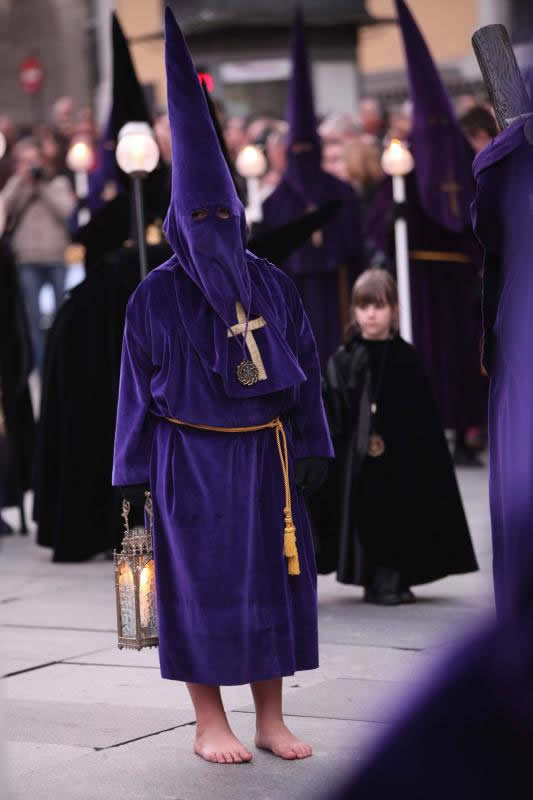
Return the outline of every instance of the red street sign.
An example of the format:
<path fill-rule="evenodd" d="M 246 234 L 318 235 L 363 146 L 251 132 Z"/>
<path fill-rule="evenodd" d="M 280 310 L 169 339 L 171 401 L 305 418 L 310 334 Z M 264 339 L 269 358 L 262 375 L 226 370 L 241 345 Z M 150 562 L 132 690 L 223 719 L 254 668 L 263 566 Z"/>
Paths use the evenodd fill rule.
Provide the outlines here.
<path fill-rule="evenodd" d="M 23 91 L 27 94 L 35 94 L 40 91 L 44 80 L 44 69 L 39 59 L 35 57 L 28 57 L 21 62 L 18 75 L 20 84 Z"/>

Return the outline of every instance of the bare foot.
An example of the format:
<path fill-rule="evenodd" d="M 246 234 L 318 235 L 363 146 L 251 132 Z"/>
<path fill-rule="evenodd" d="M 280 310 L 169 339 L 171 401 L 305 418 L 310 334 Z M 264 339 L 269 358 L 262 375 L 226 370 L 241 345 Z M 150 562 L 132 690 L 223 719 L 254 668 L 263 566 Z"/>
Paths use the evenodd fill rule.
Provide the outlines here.
<path fill-rule="evenodd" d="M 197 733 L 194 746 L 194 752 L 205 760 L 214 763 L 225 764 L 244 763 L 252 760 L 252 755 L 239 741 L 234 735 L 228 726 L 212 726 L 201 733 Z"/>
<path fill-rule="evenodd" d="M 282 758 L 288 760 L 302 759 L 312 756 L 312 747 L 306 744 L 292 734 L 283 722 L 279 721 L 268 725 L 257 731 L 255 742 L 256 746 L 261 749 L 265 749 Z"/>

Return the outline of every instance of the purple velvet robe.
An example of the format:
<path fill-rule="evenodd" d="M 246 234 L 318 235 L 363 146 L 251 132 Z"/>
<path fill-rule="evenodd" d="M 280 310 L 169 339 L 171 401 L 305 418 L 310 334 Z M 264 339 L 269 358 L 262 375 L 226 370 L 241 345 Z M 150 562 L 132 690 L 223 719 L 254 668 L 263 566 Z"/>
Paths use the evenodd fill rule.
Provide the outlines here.
<path fill-rule="evenodd" d="M 503 132 L 475 158 L 474 169 L 477 182 L 477 192 L 472 211 L 475 230 L 484 248 L 483 295 L 484 363 L 490 374 L 489 407 L 490 495 L 495 593 L 499 613 L 512 611 L 517 604 L 518 580 L 532 535 L 533 515 L 533 373 L 531 366 L 531 350 L 533 339 L 533 272 L 531 260 L 533 249 L 532 199 L 533 175 L 533 122 L 520 119 Z"/>
<path fill-rule="evenodd" d="M 302 574 L 289 577 L 283 550 L 284 483 L 273 430 L 250 433 L 216 433 L 181 427 L 166 421 L 167 416 L 194 423 L 226 427 L 248 427 L 282 417 L 289 444 L 291 477 L 295 458 L 333 455 L 320 392 L 320 369 L 311 329 L 294 286 L 277 268 L 251 257 L 248 263 L 254 291 L 267 295 L 277 310 L 280 328 L 307 379 L 297 385 L 271 394 L 230 397 L 224 390 L 223 379 L 201 359 L 186 329 L 188 322 L 181 303 L 194 284 L 174 258 L 150 274 L 132 296 L 127 310 L 117 422 L 113 482 L 116 486 L 150 482 L 154 507 L 154 535 L 161 675 L 166 678 L 207 684 L 228 685 L 278 677 L 318 666 L 316 576 L 313 544 L 302 493 L 292 485 L 293 510 Z M 268 341 L 265 327 L 252 331 L 268 371 Z M 203 313 L 207 315 L 215 327 L 215 312 L 204 304 Z M 229 339 L 228 347 L 240 352 L 235 340 Z"/>

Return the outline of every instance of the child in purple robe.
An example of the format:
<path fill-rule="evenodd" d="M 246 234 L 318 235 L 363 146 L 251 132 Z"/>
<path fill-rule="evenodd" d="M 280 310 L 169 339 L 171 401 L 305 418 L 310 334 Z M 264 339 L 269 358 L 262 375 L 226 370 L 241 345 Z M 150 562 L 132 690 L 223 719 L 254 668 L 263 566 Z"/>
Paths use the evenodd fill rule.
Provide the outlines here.
<path fill-rule="evenodd" d="M 371 269 L 363 273 L 354 285 L 352 300 L 353 331 L 349 342 L 341 347 L 329 360 L 325 378 L 326 406 L 337 457 L 327 485 L 311 501 L 312 513 L 319 541 L 318 560 L 319 572 L 336 571 L 339 582 L 365 586 L 365 601 L 382 605 L 397 605 L 416 601 L 411 586 L 432 581 L 450 574 L 474 571 L 478 569 L 448 449 L 429 383 L 415 349 L 398 335 L 398 296 L 394 278 L 384 269 Z"/>
<path fill-rule="evenodd" d="M 251 752 L 232 734 L 221 700 L 219 685 L 251 683 L 257 714 L 256 745 L 288 760 L 310 756 L 312 748 L 295 737 L 283 723 L 281 697 L 283 676 L 318 667 L 316 572 L 313 547 L 302 491 L 321 482 L 333 453 L 321 400 L 319 364 L 313 336 L 300 300 L 290 280 L 270 264 L 246 251 L 244 213 L 219 146 L 204 96 L 182 35 L 169 8 L 166 12 L 166 58 L 169 114 L 172 136 L 172 197 L 164 228 L 175 256 L 147 276 L 130 299 L 126 319 L 116 433 L 113 481 L 128 499 L 138 501 L 147 485 L 151 489 L 154 511 L 154 537 L 161 676 L 187 683 L 197 716 L 195 752 L 206 760 L 219 763 L 240 763 L 251 760 Z"/>

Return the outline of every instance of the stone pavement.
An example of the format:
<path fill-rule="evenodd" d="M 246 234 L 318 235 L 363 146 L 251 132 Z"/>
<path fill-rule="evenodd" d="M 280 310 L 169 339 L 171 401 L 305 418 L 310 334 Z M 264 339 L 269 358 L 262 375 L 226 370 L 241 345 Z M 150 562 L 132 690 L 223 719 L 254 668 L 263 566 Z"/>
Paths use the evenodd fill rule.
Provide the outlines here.
<path fill-rule="evenodd" d="M 319 578 L 321 666 L 317 671 L 299 674 L 285 680 L 285 710 L 294 731 L 314 744 L 314 758 L 300 762 L 284 762 L 260 750 L 249 765 L 222 766 L 206 764 L 192 754 L 194 715 L 184 686 L 159 677 L 157 651 L 119 651 L 116 646 L 113 571 L 111 563 L 102 561 L 71 565 L 51 564 L 49 552 L 18 536 L 0 540 L 0 664 L 5 746 L 11 798 L 49 800 L 189 800 L 286 800 L 324 797 L 346 767 L 361 761 L 370 743 L 385 730 L 397 704 L 405 703 L 414 682 L 422 677 L 454 641 L 491 608 L 490 544 L 485 471 L 462 471 L 460 481 L 482 571 L 475 575 L 449 578 L 416 591 L 420 601 L 414 606 L 379 608 L 362 604 L 360 590 L 337 584 L 332 576 Z M 234 730 L 251 747 L 254 724 L 249 687 L 229 687 L 223 692 Z"/>

